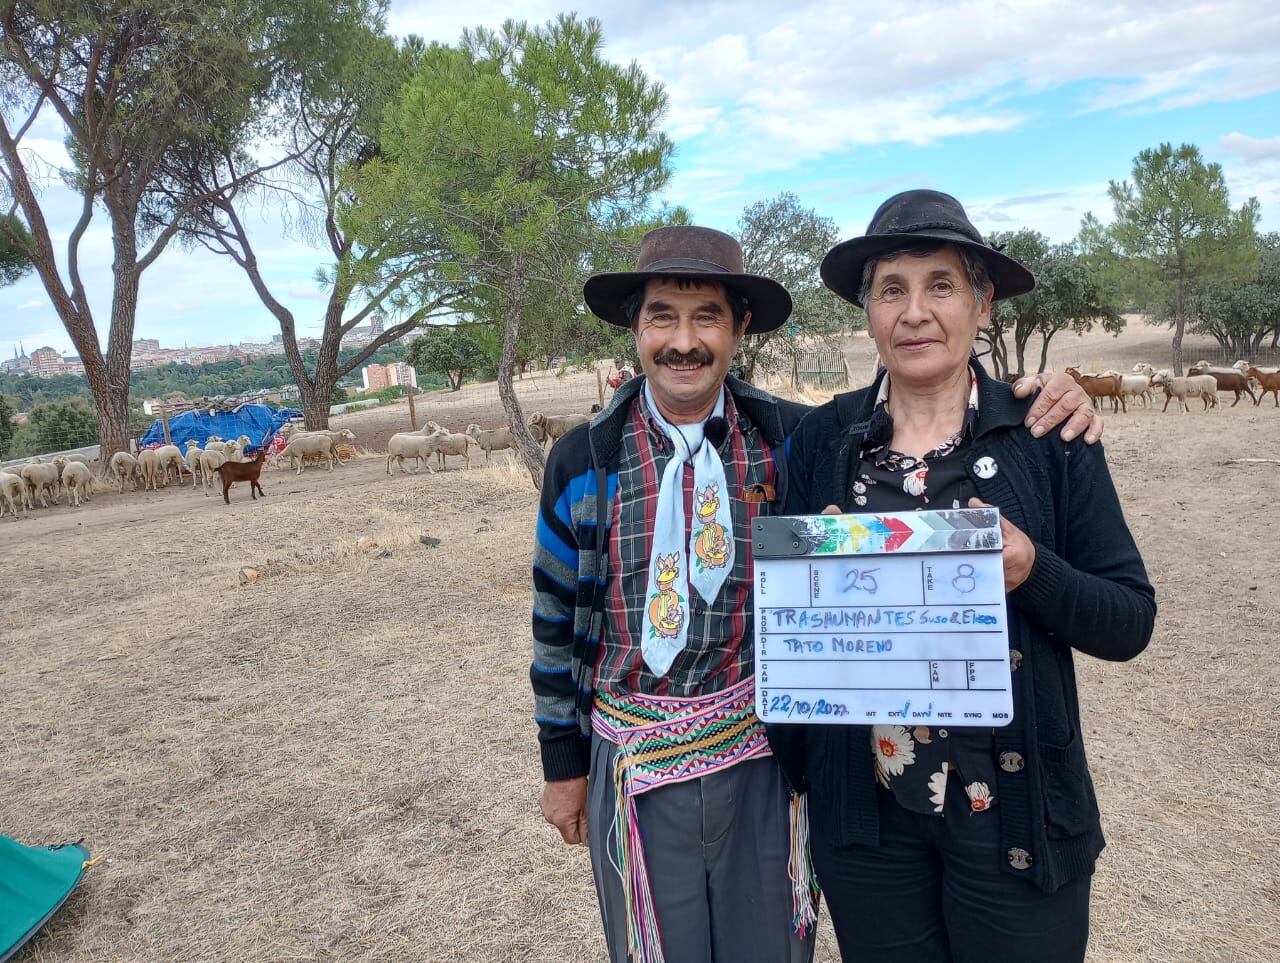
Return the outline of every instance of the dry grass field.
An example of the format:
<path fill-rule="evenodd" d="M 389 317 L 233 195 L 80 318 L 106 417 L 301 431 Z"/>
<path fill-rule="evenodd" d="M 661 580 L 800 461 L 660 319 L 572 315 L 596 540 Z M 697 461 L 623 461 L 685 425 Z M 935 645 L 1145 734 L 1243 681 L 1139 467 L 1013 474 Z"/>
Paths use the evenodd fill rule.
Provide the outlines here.
<path fill-rule="evenodd" d="M 333 472 L 264 472 L 265 501 L 234 488 L 231 504 L 172 488 L 158 493 L 101 494 L 87 507 L 35 511 L 29 520 L 0 519 L 0 754 L 0 831 L 32 844 L 81 839 L 103 856 L 56 919 L 17 959 L 23 963 L 214 961 L 595 961 L 603 958 L 586 852 L 564 846 L 536 812 L 539 779 L 528 685 L 528 573 L 536 495 L 506 466 L 387 478 L 381 458 L 368 457 Z M 1141 409 L 1108 419 L 1106 442 L 1113 472 L 1160 597 L 1161 612 L 1151 649 L 1129 665 L 1079 660 L 1086 738 L 1110 842 L 1096 874 L 1091 961 L 1273 961 L 1280 959 L 1280 662 L 1275 649 L 1280 618 L 1280 464 L 1227 464 L 1236 457 L 1280 458 L 1280 410 L 1244 405 L 1188 416 Z M 1167 357 L 1167 332 L 1139 327 L 1121 337 L 1063 340 L 1052 361 L 1099 368 Z M 848 348 L 855 375 L 870 367 L 867 342 Z M 830 929 L 822 929 L 818 960 L 838 960 Z M 361 418 L 392 418 L 395 408 L 344 418 L 359 433 Z M 240 585 L 240 567 L 257 566 L 263 577 Z M 579 381 L 589 404 L 595 379 Z"/>

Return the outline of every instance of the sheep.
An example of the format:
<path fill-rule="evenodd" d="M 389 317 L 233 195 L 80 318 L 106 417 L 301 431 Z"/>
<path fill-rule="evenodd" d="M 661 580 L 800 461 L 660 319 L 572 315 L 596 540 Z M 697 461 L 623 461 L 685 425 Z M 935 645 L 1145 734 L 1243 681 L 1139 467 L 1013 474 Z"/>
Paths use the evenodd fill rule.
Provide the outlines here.
<path fill-rule="evenodd" d="M 467 468 L 470 468 L 469 445 L 476 444 L 476 440 L 465 434 L 450 433 L 442 430 L 428 437 L 434 441 L 438 462 L 443 471 L 446 467 L 446 456 L 464 456 Z"/>
<path fill-rule="evenodd" d="M 243 448 L 237 440 L 224 442 L 224 447 L 223 452 L 227 461 L 239 463 L 244 462 L 243 452 Z"/>
<path fill-rule="evenodd" d="M 492 430 L 481 429 L 479 425 L 470 424 L 465 431 L 485 453 L 486 463 L 490 462 L 492 450 L 507 450 L 513 447 L 513 438 L 510 428 L 504 427 Z"/>
<path fill-rule="evenodd" d="M 1280 407 L 1280 372 L 1269 372 L 1256 366 L 1249 366 L 1244 374 L 1258 383 L 1260 390 L 1259 394 L 1255 400 L 1255 407 L 1259 406 L 1267 393 L 1272 393 L 1278 407 Z"/>
<path fill-rule="evenodd" d="M 537 412 L 529 416 L 527 423 L 530 432 L 536 441 L 541 444 L 549 440 L 553 444 L 573 427 L 587 423 L 590 419 L 590 415 L 553 415 L 549 416 Z"/>
<path fill-rule="evenodd" d="M 325 458 L 329 471 L 333 471 L 333 463 L 334 459 L 332 439 L 328 435 L 322 434 L 294 436 L 280 453 L 281 458 L 289 457 L 292 465 L 292 458 L 298 457 L 299 461 L 296 474 L 300 475 L 305 467 L 305 455 L 317 455 Z"/>
<path fill-rule="evenodd" d="M 158 470 L 158 458 L 155 449 L 143 449 L 137 456 L 137 472 L 143 483 L 143 490 L 157 490 L 156 481 Z"/>
<path fill-rule="evenodd" d="M 217 472 L 218 468 L 226 462 L 225 454 L 221 451 L 206 448 L 202 453 L 199 462 L 203 479 L 202 489 L 206 498 L 210 493 L 213 477 Z"/>
<path fill-rule="evenodd" d="M 224 452 L 225 448 L 228 443 L 224 441 L 218 436 L 214 435 L 209 435 L 205 444 L 203 450 L 208 451 L 213 451 Z"/>
<path fill-rule="evenodd" d="M 162 477 L 162 487 L 167 487 L 169 479 L 169 469 L 173 468 L 177 478 L 181 482 L 181 473 L 184 462 L 182 454 L 176 445 L 166 444 L 155 449 L 156 457 L 156 473 Z"/>
<path fill-rule="evenodd" d="M 119 493 L 123 494 L 125 481 L 129 480 L 132 490 L 137 490 L 137 477 L 139 473 L 138 460 L 128 452 L 120 451 L 112 455 L 109 467 L 109 477 L 115 478 L 119 486 Z"/>
<path fill-rule="evenodd" d="M 403 473 L 408 473 L 403 461 L 410 456 L 415 459 L 415 473 L 420 470 L 421 460 L 426 459 L 428 471 L 432 471 L 430 460 L 432 454 L 436 452 L 436 435 L 423 436 L 417 432 L 407 432 L 394 434 L 388 441 L 388 454 L 386 462 L 386 474 L 392 474 L 391 467 L 392 461 L 395 460 Z"/>
<path fill-rule="evenodd" d="M 192 488 L 193 492 L 197 489 L 198 477 L 200 470 L 200 460 L 203 453 L 199 446 L 197 441 L 193 440 L 186 441 L 187 448 L 185 460 L 187 468 L 190 472 L 192 476 Z"/>
<path fill-rule="evenodd" d="M 330 439 L 333 451 L 333 459 L 339 467 L 344 466 L 341 457 L 336 453 L 340 444 L 354 444 L 356 435 L 349 429 L 342 429 L 327 429 L 293 433 L 289 439 L 290 442 L 303 437 L 324 436 Z M 294 467 L 291 460 L 290 467 Z"/>
<path fill-rule="evenodd" d="M 1179 400 L 1184 413 L 1189 413 L 1187 397 L 1199 397 L 1204 403 L 1204 410 L 1218 406 L 1217 391 L 1217 382 L 1209 375 L 1175 377 L 1166 369 L 1157 372 L 1152 380 L 1153 385 L 1162 387 L 1166 395 L 1166 402 L 1161 412 L 1167 411 L 1169 402 L 1175 398 Z"/>
<path fill-rule="evenodd" d="M 16 522 L 20 505 L 26 515 L 31 506 L 26 484 L 21 475 L 5 470 L 0 470 L 0 518 L 6 503 Z"/>
<path fill-rule="evenodd" d="M 1128 412 L 1121 387 L 1121 381 L 1120 376 L 1105 376 L 1081 374 L 1076 367 L 1069 367 L 1064 370 L 1084 389 L 1091 399 L 1096 407 L 1100 399 L 1107 398 L 1111 399 L 1114 412 L 1118 410 Z"/>
<path fill-rule="evenodd" d="M 43 507 L 49 507 L 49 501 L 45 491 L 51 496 L 54 504 L 58 504 L 58 488 L 60 476 L 59 470 L 55 465 L 38 462 L 30 462 L 21 468 L 20 475 L 27 487 L 29 499 L 34 503 L 34 499 L 38 497 Z"/>
<path fill-rule="evenodd" d="M 1230 391 L 1234 393 L 1233 408 L 1240 402 L 1242 393 L 1247 393 L 1252 401 L 1257 401 L 1246 374 L 1234 368 L 1214 368 L 1204 361 L 1200 361 L 1188 369 L 1188 376 L 1212 376 L 1215 380 L 1218 391 Z"/>
<path fill-rule="evenodd" d="M 1153 401 L 1150 381 L 1150 377 L 1144 373 L 1126 374 L 1114 370 L 1103 372 L 1103 377 L 1120 377 L 1122 395 L 1128 400 L 1136 401 L 1141 399 L 1146 407 L 1150 407 Z"/>
<path fill-rule="evenodd" d="M 1156 370 L 1150 363 L 1139 363 L 1134 365 L 1132 371 L 1135 373 L 1145 374 L 1149 379 L 1154 377 Z"/>
<path fill-rule="evenodd" d="M 85 502 L 91 500 L 92 486 L 92 473 L 89 466 L 79 461 L 68 461 L 62 471 L 62 484 L 72 499 L 75 507 L 80 507 L 82 496 Z"/>
<path fill-rule="evenodd" d="M 224 502 L 229 505 L 229 491 L 233 484 L 240 481 L 249 481 L 251 488 L 251 498 L 256 500 L 258 494 L 265 495 L 259 481 L 261 471 L 266 459 L 266 447 L 261 447 L 253 458 L 246 462 L 225 461 L 217 470 L 223 485 Z"/>

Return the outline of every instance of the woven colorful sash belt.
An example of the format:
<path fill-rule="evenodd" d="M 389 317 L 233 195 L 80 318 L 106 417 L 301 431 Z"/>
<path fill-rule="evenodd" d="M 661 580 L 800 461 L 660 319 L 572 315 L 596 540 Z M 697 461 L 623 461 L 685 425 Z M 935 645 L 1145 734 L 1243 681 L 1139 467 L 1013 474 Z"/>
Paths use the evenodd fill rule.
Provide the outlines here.
<path fill-rule="evenodd" d="M 614 828 L 616 865 L 621 876 L 626 903 L 629 954 L 636 963 L 663 963 L 659 922 L 656 916 L 636 808 L 635 797 L 657 787 L 702 777 L 745 761 L 770 755 L 764 729 L 754 712 L 754 680 L 750 678 L 730 688 L 705 697 L 679 698 L 597 692 L 594 702 L 592 729 L 601 737 L 618 746 L 613 776 L 617 809 Z M 816 920 L 816 888 L 809 860 L 807 815 L 804 796 L 793 796 L 791 803 L 791 854 L 788 870 L 792 883 L 794 928 L 801 937 Z"/>

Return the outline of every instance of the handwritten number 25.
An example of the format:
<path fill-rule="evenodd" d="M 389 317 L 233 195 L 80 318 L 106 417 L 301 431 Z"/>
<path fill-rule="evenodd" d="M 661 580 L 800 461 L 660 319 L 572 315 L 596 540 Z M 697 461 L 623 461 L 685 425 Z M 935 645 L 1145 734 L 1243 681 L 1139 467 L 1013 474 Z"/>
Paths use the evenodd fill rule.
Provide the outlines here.
<path fill-rule="evenodd" d="M 864 591 L 873 595 L 878 589 L 878 582 L 874 576 L 878 569 L 864 570 L 854 568 L 847 570 L 844 588 L 846 592 L 855 590 Z"/>

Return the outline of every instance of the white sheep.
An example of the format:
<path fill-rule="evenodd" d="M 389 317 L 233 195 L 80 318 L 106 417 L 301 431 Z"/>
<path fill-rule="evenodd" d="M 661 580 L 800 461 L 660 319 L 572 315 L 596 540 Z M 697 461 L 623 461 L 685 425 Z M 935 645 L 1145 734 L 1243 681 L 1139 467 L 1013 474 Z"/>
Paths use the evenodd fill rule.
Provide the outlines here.
<path fill-rule="evenodd" d="M 138 460 L 130 453 L 123 451 L 117 451 L 111 458 L 109 469 L 109 476 L 115 479 L 119 486 L 119 493 L 123 494 L 125 481 L 129 480 L 132 490 L 137 490 L 137 477 L 139 477 Z"/>
<path fill-rule="evenodd" d="M 443 430 L 427 437 L 433 440 L 439 465 L 443 471 L 446 467 L 446 456 L 463 456 L 468 469 L 470 466 L 469 445 L 477 443 L 472 437 L 461 433 L 450 433 Z"/>
<path fill-rule="evenodd" d="M 415 461 L 414 473 L 420 470 L 422 459 L 426 460 L 428 472 L 432 471 L 430 461 L 431 455 L 437 451 L 437 435 L 425 436 L 416 432 L 407 432 L 394 434 L 388 441 L 388 454 L 386 462 L 386 474 L 392 474 L 391 465 L 394 459 L 403 473 L 408 473 L 404 463 L 405 459 L 412 457 Z"/>
<path fill-rule="evenodd" d="M 510 428 L 506 427 L 490 430 L 485 430 L 474 424 L 470 424 L 465 431 L 485 453 L 486 463 L 490 462 L 491 452 L 495 450 L 507 450 L 513 447 L 513 437 Z"/>
<path fill-rule="evenodd" d="M 214 478 L 219 477 L 217 469 L 227 461 L 224 451 L 205 448 L 201 455 L 199 463 L 203 480 L 202 487 L 204 493 L 207 497 L 214 484 Z"/>
<path fill-rule="evenodd" d="M 31 506 L 26 484 L 21 475 L 0 468 L 0 517 L 3 517 L 3 510 L 6 503 L 16 522 L 20 506 L 26 515 Z"/>
<path fill-rule="evenodd" d="M 161 477 L 162 483 L 161 487 L 167 487 L 169 480 L 169 471 L 171 467 L 180 483 L 182 470 L 184 464 L 182 452 L 176 445 L 166 444 L 155 449 L 156 457 L 156 474 Z"/>
<path fill-rule="evenodd" d="M 143 481 L 143 490 L 157 490 L 158 460 L 156 449 L 143 449 L 137 455 L 137 469 L 139 478 Z"/>
<path fill-rule="evenodd" d="M 349 429 L 325 429 L 313 431 L 294 432 L 288 440 L 292 441 L 301 438 L 315 436 L 324 436 L 330 439 L 333 451 L 333 459 L 337 466 L 342 467 L 344 463 L 338 453 L 338 447 L 343 444 L 354 444 L 356 435 Z M 295 467 L 291 458 L 290 467 Z M 284 456 L 282 450 L 280 457 Z"/>
<path fill-rule="evenodd" d="M 58 489 L 60 477 L 59 469 L 55 465 L 38 462 L 30 462 L 21 468 L 20 474 L 27 487 L 29 498 L 34 505 L 34 499 L 38 497 L 43 507 L 49 507 L 49 501 L 46 492 L 51 496 L 54 504 L 58 504 Z"/>
<path fill-rule="evenodd" d="M 213 451 L 224 452 L 228 442 L 223 441 L 219 436 L 213 435 L 209 435 L 202 450 L 209 451 Z"/>
<path fill-rule="evenodd" d="M 227 462 L 244 462 L 243 454 L 244 450 L 238 440 L 224 442 L 223 453 Z"/>
<path fill-rule="evenodd" d="M 536 412 L 527 419 L 527 424 L 532 435 L 540 444 L 549 440 L 552 444 L 574 427 L 587 423 L 590 419 L 591 415 L 546 415 Z"/>
<path fill-rule="evenodd" d="M 199 446 L 198 442 L 194 440 L 189 440 L 186 442 L 187 448 L 185 460 L 187 468 L 192 476 L 192 489 L 194 493 L 197 486 L 200 469 L 200 460 L 203 453 Z"/>
<path fill-rule="evenodd" d="M 1144 373 L 1125 374 L 1119 371 L 1113 370 L 1103 372 L 1102 376 L 1120 377 L 1122 395 L 1128 400 L 1134 401 L 1141 399 L 1145 406 L 1150 406 L 1153 401 L 1151 388 L 1150 377 Z"/>
<path fill-rule="evenodd" d="M 92 488 L 92 473 L 88 465 L 78 461 L 69 461 L 63 469 L 61 479 L 65 490 L 69 493 L 75 507 L 80 507 L 82 497 L 85 502 L 91 500 Z"/>
<path fill-rule="evenodd" d="M 293 457 L 299 458 L 296 474 L 300 475 L 305 467 L 305 456 L 314 455 L 324 458 L 327 463 L 328 470 L 332 472 L 334 458 L 332 438 L 325 434 L 300 435 L 292 438 L 280 453 L 281 458 L 289 457 L 291 466 Z"/>
<path fill-rule="evenodd" d="M 1178 399 L 1184 413 L 1189 413 L 1188 398 L 1200 398 L 1204 403 L 1204 411 L 1211 407 L 1218 407 L 1217 382 L 1211 375 L 1197 375 L 1174 377 L 1168 369 L 1163 369 L 1155 373 L 1152 384 L 1163 388 L 1166 395 L 1166 401 L 1162 411 L 1166 411 L 1171 400 Z"/>

